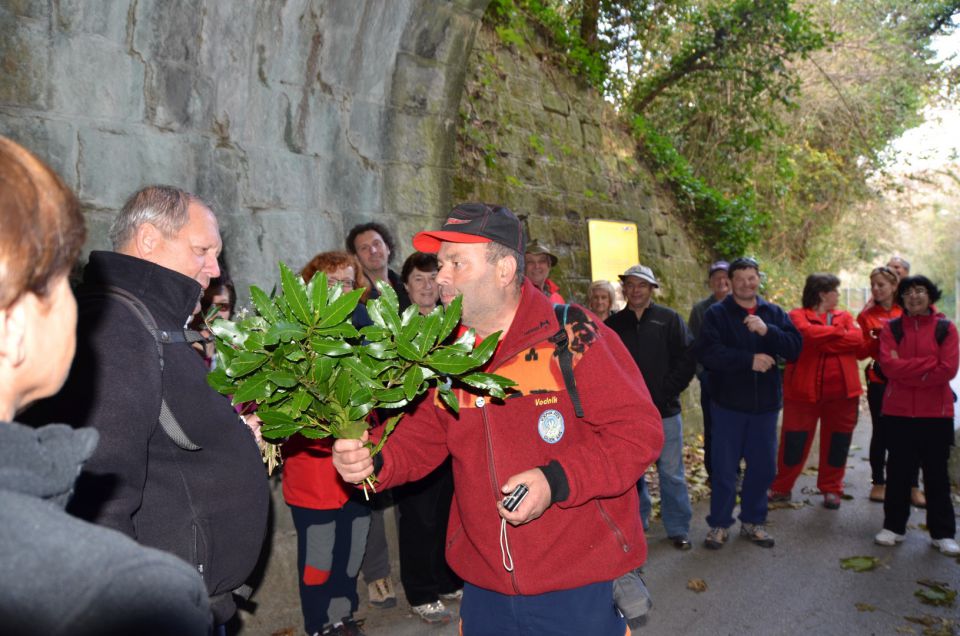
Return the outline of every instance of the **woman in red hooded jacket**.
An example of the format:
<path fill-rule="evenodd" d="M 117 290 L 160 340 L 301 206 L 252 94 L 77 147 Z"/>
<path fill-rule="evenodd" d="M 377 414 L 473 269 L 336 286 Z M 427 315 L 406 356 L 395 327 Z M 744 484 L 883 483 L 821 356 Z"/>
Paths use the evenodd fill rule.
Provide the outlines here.
<path fill-rule="evenodd" d="M 768 496 L 771 501 L 789 500 L 791 491 L 806 462 L 818 419 L 821 424 L 820 458 L 817 484 L 824 497 L 823 505 L 829 509 L 839 509 L 843 488 L 843 479 L 850 442 L 857 420 L 859 397 L 861 390 L 856 355 L 863 342 L 862 332 L 848 312 L 837 310 L 839 278 L 829 273 L 814 273 L 807 277 L 802 299 L 803 307 L 791 311 L 789 317 L 804 339 L 798 360 L 787 364 L 784 377 L 784 409 L 778 456 L 778 471 Z"/>
<path fill-rule="evenodd" d="M 960 356 L 957 328 L 932 306 L 942 294 L 935 284 L 923 276 L 911 276 L 901 280 L 896 293 L 906 313 L 899 319 L 888 323 L 881 333 L 878 360 L 888 380 L 882 408 L 890 433 L 883 529 L 875 537 L 876 544 L 891 546 L 904 540 L 910 511 L 910 493 L 911 481 L 918 465 L 923 469 L 927 503 L 927 526 L 933 547 L 950 556 L 960 554 L 960 548 L 955 540 L 956 522 L 951 498 L 948 465 L 951 448 L 954 444 L 954 396 L 949 383 L 957 373 Z"/>

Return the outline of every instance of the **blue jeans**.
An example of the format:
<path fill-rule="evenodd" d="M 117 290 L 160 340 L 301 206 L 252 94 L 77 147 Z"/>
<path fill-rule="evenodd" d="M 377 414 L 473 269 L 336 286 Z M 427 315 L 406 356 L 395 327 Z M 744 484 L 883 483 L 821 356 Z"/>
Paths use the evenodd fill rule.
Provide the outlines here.
<path fill-rule="evenodd" d="M 734 524 L 733 512 L 736 502 L 737 471 L 742 457 L 747 461 L 741 491 L 740 522 L 752 524 L 765 524 L 767 516 L 767 491 L 774 479 L 776 472 L 777 442 L 777 422 L 779 411 L 760 413 L 749 413 L 726 409 L 713 402 L 711 406 L 712 414 L 712 465 L 710 513 L 707 518 L 708 526 L 728 528 Z"/>
<path fill-rule="evenodd" d="M 465 636 L 524 636 L 533 635 L 580 636 L 586 634 L 593 636 L 623 636 L 626 632 L 626 623 L 614 605 L 613 594 L 613 583 L 608 581 L 586 585 L 570 589 L 534 595 L 506 595 L 465 583 L 461 609 L 461 633 Z"/>
<path fill-rule="evenodd" d="M 664 444 L 659 458 L 656 463 L 659 477 L 661 500 L 661 515 L 668 537 L 682 536 L 689 534 L 692 510 L 685 477 L 683 458 L 683 431 L 681 414 L 662 418 L 664 434 Z M 641 477 L 638 486 L 641 502 L 641 516 L 644 529 L 648 529 L 652 503 L 646 484 L 645 477 Z"/>

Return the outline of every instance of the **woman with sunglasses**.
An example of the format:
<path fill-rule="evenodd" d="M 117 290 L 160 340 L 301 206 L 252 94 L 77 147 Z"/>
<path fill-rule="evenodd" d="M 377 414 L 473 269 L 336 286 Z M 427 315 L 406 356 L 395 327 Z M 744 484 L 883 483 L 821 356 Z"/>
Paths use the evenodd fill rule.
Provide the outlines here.
<path fill-rule="evenodd" d="M 902 317 L 888 323 L 881 332 L 878 360 L 888 380 L 884 394 L 882 412 L 889 434 L 889 452 L 883 528 L 874 538 L 877 545 L 892 546 L 904 540 L 910 512 L 910 487 L 918 465 L 923 468 L 927 502 L 926 520 L 932 546 L 949 556 L 960 554 L 960 548 L 955 540 L 956 522 L 951 498 L 948 465 L 951 448 L 954 444 L 954 395 L 949 384 L 957 373 L 960 360 L 957 328 L 932 306 L 942 296 L 939 288 L 926 277 L 917 275 L 904 278 L 898 283 L 897 296 L 905 312 Z"/>
<path fill-rule="evenodd" d="M 869 453 L 873 484 L 869 497 L 871 501 L 883 503 L 886 485 L 886 465 L 889 446 L 889 434 L 881 413 L 884 392 L 886 385 L 886 379 L 876 360 L 879 352 L 880 334 L 884 326 L 890 321 L 901 316 L 903 311 L 894 298 L 899 278 L 893 270 L 885 266 L 880 266 L 870 272 L 870 285 L 872 301 L 857 317 L 857 321 L 863 333 L 863 344 L 858 352 L 858 359 L 872 358 L 865 371 L 867 386 L 867 397 L 872 423 L 872 431 Z M 915 476 L 913 487 L 914 505 L 918 504 L 917 497 L 922 497 Z"/>

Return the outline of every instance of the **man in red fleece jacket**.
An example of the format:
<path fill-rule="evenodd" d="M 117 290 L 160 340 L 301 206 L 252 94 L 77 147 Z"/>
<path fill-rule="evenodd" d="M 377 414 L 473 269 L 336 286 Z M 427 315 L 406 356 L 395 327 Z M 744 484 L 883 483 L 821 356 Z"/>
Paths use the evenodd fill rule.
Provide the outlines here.
<path fill-rule="evenodd" d="M 513 394 L 501 402 L 459 388 L 459 417 L 444 408 L 431 392 L 398 428 L 375 461 L 361 440 L 338 440 L 334 446 L 334 464 L 346 482 L 358 483 L 375 471 L 383 488 L 418 479 L 452 456 L 455 488 L 447 539 L 447 562 L 465 581 L 460 624 L 464 635 L 540 633 L 623 636 L 627 628 L 613 601 L 613 580 L 643 564 L 646 552 L 635 483 L 659 454 L 664 439 L 660 419 L 638 369 L 618 337 L 582 307 L 569 306 L 564 323 L 583 417 L 578 417 L 560 366 L 556 336 L 561 330 L 553 304 L 523 278 L 524 229 L 508 208 L 482 204 L 462 204 L 454 208 L 440 231 L 418 233 L 413 242 L 418 251 L 437 252 L 441 268 L 436 280 L 445 306 L 462 294 L 462 327 L 474 329 L 480 339 L 501 330 L 499 348 L 484 369 L 516 380 Z M 530 491 L 513 512 L 504 509 L 502 498 L 523 483 Z"/>

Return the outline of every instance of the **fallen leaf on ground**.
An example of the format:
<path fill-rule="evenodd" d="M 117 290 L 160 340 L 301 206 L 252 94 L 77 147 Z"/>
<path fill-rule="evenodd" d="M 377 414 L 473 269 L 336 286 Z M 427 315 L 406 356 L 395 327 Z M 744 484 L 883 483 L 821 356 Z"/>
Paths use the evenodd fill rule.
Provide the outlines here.
<path fill-rule="evenodd" d="M 840 559 L 841 567 L 843 569 L 853 570 L 855 572 L 861 572 L 870 571 L 876 568 L 880 563 L 880 559 L 873 556 L 854 556 Z"/>
<path fill-rule="evenodd" d="M 948 583 L 933 580 L 921 579 L 916 582 L 924 587 L 914 592 L 914 595 L 920 599 L 923 603 L 936 606 L 949 607 L 953 607 L 957 592 L 951 589 Z"/>
<path fill-rule="evenodd" d="M 703 592 L 707 590 L 707 584 L 703 579 L 695 578 L 688 580 L 687 584 L 687 588 L 691 590 L 699 593 Z"/>
<path fill-rule="evenodd" d="M 818 475 L 819 470 L 817 466 L 806 467 L 802 472 L 802 474 L 806 475 L 810 475 L 814 476 Z"/>
<path fill-rule="evenodd" d="M 768 510 L 787 509 L 792 509 L 797 510 L 811 504 L 808 499 L 803 501 L 772 502 L 768 503 Z"/>
<path fill-rule="evenodd" d="M 850 501 L 848 500 L 852 500 L 855 498 L 851 495 L 847 494 L 843 494 L 840 499 Z"/>
<path fill-rule="evenodd" d="M 863 612 L 871 612 L 877 610 L 873 605 L 866 603 L 856 603 L 855 606 L 858 611 Z"/>
<path fill-rule="evenodd" d="M 899 626 L 895 629 L 897 633 L 906 634 L 915 634 L 916 632 L 914 629 L 908 626 Z"/>
<path fill-rule="evenodd" d="M 923 632 L 924 636 L 954 636 L 956 632 L 955 629 L 958 625 L 957 621 L 950 619 L 928 615 L 918 616 L 920 617 L 910 616 L 903 617 L 908 621 L 919 624 L 924 626 Z"/>

